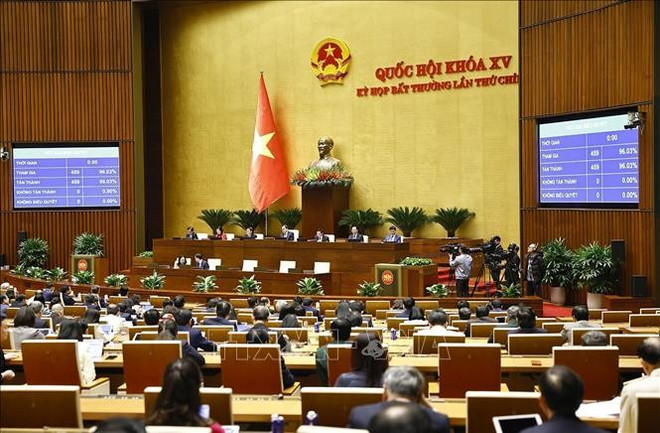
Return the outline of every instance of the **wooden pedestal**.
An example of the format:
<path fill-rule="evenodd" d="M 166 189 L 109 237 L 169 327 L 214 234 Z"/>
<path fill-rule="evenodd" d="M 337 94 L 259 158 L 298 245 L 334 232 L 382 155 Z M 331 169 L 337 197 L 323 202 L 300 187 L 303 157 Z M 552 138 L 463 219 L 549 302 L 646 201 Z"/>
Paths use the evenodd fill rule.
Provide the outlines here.
<path fill-rule="evenodd" d="M 90 255 L 80 255 L 72 254 L 71 258 L 70 277 L 77 271 L 88 270 L 94 272 L 94 283 L 98 285 L 104 284 L 105 278 L 109 275 L 108 260 L 107 258 Z"/>
<path fill-rule="evenodd" d="M 342 212 L 349 209 L 349 187 L 328 187 L 326 188 L 318 188 L 302 189 L 302 209 L 303 213 L 302 224 L 302 231 L 301 236 L 305 238 L 312 238 L 315 234 L 317 229 L 321 228 L 327 233 L 335 234 L 338 237 L 345 237 L 348 233 L 348 228 L 344 227 L 340 228 L 338 224 L 342 216 Z"/>

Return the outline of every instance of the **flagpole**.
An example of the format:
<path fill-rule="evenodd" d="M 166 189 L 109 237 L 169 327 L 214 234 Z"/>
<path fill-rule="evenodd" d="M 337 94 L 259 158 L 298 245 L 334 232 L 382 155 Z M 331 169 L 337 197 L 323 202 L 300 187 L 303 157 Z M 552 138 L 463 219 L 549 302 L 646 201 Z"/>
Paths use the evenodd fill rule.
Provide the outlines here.
<path fill-rule="evenodd" d="M 265 210 L 265 236 L 268 236 L 268 206 Z"/>

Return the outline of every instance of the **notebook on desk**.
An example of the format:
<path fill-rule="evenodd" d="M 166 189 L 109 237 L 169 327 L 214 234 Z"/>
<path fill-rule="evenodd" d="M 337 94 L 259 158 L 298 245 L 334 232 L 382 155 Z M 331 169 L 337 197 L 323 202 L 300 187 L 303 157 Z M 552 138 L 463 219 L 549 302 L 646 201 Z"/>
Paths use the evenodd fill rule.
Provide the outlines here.
<path fill-rule="evenodd" d="M 86 351 L 90 356 L 91 360 L 97 360 L 102 359 L 103 353 L 104 341 L 100 339 L 89 339 L 79 343 L 79 351 Z"/>

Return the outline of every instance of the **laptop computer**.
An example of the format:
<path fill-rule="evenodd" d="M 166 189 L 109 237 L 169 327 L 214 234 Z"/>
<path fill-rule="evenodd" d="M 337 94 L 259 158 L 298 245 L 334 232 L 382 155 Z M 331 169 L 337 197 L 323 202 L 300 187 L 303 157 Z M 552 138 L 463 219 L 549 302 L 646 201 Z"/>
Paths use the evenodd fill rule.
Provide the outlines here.
<path fill-rule="evenodd" d="M 527 428 L 539 425 L 543 422 L 539 414 L 524 414 L 522 415 L 498 416 L 492 418 L 496 433 L 518 433 Z"/>

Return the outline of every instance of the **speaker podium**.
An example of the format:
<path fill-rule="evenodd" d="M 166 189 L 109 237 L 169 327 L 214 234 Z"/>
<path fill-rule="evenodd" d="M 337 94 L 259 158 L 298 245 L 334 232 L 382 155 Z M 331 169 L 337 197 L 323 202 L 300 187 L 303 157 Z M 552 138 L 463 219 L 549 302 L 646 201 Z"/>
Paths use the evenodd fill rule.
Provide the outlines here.
<path fill-rule="evenodd" d="M 93 255 L 89 255 L 71 254 L 71 260 L 70 275 L 73 276 L 73 274 L 79 271 L 90 271 L 94 273 L 94 284 L 104 284 L 104 280 L 109 274 L 108 258 L 106 258 Z"/>
<path fill-rule="evenodd" d="M 332 233 L 340 237 L 348 234 L 348 228 L 340 228 L 338 224 L 343 212 L 349 208 L 349 187 L 333 186 L 328 187 L 314 188 L 302 188 L 302 237 L 307 238 L 313 238 L 317 229 L 321 228 L 327 233 Z"/>

